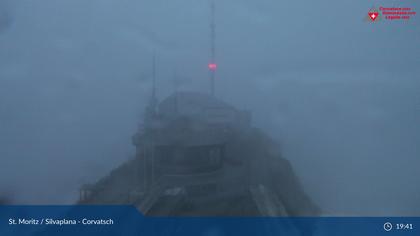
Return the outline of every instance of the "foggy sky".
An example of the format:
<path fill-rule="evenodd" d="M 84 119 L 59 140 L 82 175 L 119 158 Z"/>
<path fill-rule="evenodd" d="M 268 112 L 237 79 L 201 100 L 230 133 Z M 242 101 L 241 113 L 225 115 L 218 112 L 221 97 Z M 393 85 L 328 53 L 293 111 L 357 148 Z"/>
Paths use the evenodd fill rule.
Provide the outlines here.
<path fill-rule="evenodd" d="M 252 111 L 254 125 L 261 128 L 280 141 L 284 157 L 291 161 L 308 194 L 329 214 L 398 215 L 420 215 L 420 170 L 420 16 L 416 15 L 408 21 L 384 21 L 373 24 L 363 20 L 372 6 L 399 6 L 420 9 L 418 1 L 316 1 L 232 0 L 216 2 L 217 66 L 216 95 L 239 108 Z M 135 132 L 150 94 L 151 59 L 154 50 L 158 55 L 158 93 L 160 100 L 174 91 L 174 74 L 178 78 L 180 90 L 208 91 L 209 25 L 209 1 L 193 0 L 164 1 L 160 0 L 83 0 L 61 1 L 0 0 L 0 22 L 0 39 L 0 194 L 11 195 L 16 203 L 71 203 L 76 199 L 78 188 L 83 183 L 95 181 L 116 166 L 134 155 L 131 136 Z"/>

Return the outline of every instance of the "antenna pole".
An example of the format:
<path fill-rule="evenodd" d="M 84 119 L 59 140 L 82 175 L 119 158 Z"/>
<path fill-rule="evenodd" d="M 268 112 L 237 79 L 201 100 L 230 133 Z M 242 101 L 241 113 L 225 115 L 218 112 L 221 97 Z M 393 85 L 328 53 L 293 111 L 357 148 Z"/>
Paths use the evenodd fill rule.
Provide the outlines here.
<path fill-rule="evenodd" d="M 210 50 L 211 61 L 209 65 L 210 73 L 210 77 L 211 95 L 214 96 L 215 94 L 215 72 L 216 72 L 215 55 L 216 51 L 215 46 L 215 42 L 216 36 L 215 27 L 216 29 L 215 20 L 215 4 L 214 0 L 211 0 L 210 4 L 211 10 L 211 19 L 210 28 L 211 46 Z"/>
<path fill-rule="evenodd" d="M 174 88 L 175 102 L 175 112 L 178 113 L 178 77 L 177 72 L 178 71 L 174 70 L 173 80 L 174 84 Z"/>
<path fill-rule="evenodd" d="M 153 54 L 153 58 L 152 73 L 152 98 L 155 102 L 156 98 L 156 53 L 154 50 Z"/>

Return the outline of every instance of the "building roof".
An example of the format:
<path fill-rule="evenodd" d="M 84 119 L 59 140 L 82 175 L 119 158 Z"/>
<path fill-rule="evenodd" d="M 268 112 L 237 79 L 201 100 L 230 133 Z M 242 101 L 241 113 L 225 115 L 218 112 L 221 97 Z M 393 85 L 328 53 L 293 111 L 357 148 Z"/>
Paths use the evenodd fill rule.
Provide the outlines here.
<path fill-rule="evenodd" d="M 194 116 L 209 110 L 215 109 L 218 110 L 228 110 L 235 111 L 234 107 L 210 95 L 196 92 L 177 92 L 164 99 L 159 105 L 159 112 L 162 116 L 167 117 L 172 117 L 176 114 L 186 116 Z"/>

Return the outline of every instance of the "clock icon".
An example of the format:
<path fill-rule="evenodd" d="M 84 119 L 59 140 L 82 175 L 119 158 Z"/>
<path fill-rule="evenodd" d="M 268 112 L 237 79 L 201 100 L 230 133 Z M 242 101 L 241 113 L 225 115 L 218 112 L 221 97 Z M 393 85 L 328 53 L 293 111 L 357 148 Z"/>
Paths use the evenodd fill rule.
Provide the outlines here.
<path fill-rule="evenodd" d="M 390 222 L 386 222 L 383 226 L 384 230 L 388 232 L 392 230 L 393 227 L 391 223 Z"/>

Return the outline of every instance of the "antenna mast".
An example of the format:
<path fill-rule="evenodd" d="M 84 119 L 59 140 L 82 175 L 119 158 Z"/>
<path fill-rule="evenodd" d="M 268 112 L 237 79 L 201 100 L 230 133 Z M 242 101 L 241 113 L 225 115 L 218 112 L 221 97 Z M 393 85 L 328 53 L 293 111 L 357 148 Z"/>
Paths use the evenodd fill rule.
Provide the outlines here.
<path fill-rule="evenodd" d="M 157 110 L 157 106 L 156 81 L 156 52 L 153 52 L 152 65 L 152 91 L 148 107 L 148 111 L 153 118 L 155 117 Z"/>
<path fill-rule="evenodd" d="M 153 54 L 153 58 L 152 73 L 152 100 L 155 101 L 156 101 L 156 53 L 154 50 Z"/>
<path fill-rule="evenodd" d="M 211 42 L 210 55 L 211 57 L 210 62 L 208 66 L 210 71 L 210 77 L 211 95 L 214 96 L 215 94 L 215 74 L 217 66 L 215 62 L 215 50 L 216 52 L 215 45 L 216 34 L 215 29 L 216 28 L 215 21 L 215 4 L 214 0 L 210 0 L 211 14 L 210 32 Z"/>

